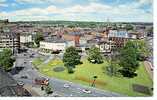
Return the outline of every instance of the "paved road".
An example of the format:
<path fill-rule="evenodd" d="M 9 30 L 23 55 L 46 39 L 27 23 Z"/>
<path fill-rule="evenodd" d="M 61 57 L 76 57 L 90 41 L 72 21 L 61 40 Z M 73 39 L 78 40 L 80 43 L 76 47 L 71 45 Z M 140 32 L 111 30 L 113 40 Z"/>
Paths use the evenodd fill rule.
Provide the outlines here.
<path fill-rule="evenodd" d="M 153 80 L 153 72 L 152 68 L 153 68 L 151 63 L 147 61 L 144 61 L 144 64 L 145 68 L 149 75 L 152 80 Z"/>
<path fill-rule="evenodd" d="M 53 88 L 55 92 L 56 92 L 61 96 L 67 97 L 71 96 L 76 97 L 112 97 L 125 96 L 119 94 L 106 91 L 95 88 L 90 87 L 74 83 L 63 80 L 48 77 L 50 79 L 49 81 Z M 15 66 L 22 66 L 24 67 L 20 72 L 12 74 L 13 74 L 14 79 L 16 79 L 16 80 L 24 82 L 25 84 L 29 84 L 34 85 L 33 80 L 37 77 L 47 77 L 40 74 L 37 70 L 33 68 L 31 62 L 29 62 L 33 59 L 29 57 L 31 56 L 32 51 L 28 51 L 24 57 L 24 54 L 18 54 L 17 57 L 16 61 Z M 89 89 L 91 92 L 91 94 L 83 93 L 82 90 L 84 89 Z M 64 88 L 64 84 L 69 84 L 72 85 L 68 88 Z M 28 79 L 22 79 L 21 76 L 24 75 L 28 76 Z M 40 55 L 34 52 L 36 54 L 33 56 L 37 57 L 40 56 Z M 51 57 L 50 58 L 47 57 L 49 60 Z M 27 63 L 24 63 L 25 62 Z"/>

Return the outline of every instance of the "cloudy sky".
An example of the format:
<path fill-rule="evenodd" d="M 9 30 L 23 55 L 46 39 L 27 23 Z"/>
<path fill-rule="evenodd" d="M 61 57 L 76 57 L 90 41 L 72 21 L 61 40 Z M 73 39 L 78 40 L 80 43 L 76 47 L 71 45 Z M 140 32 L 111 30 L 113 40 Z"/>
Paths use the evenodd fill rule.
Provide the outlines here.
<path fill-rule="evenodd" d="M 153 20 L 153 0 L 0 0 L 0 19 L 5 19 L 7 18 L 12 21 L 20 21 L 25 20 L 23 21 L 36 20 L 67 20 L 86 21 L 107 21 L 107 19 L 114 22 L 118 21 L 133 22 L 152 22 Z"/>

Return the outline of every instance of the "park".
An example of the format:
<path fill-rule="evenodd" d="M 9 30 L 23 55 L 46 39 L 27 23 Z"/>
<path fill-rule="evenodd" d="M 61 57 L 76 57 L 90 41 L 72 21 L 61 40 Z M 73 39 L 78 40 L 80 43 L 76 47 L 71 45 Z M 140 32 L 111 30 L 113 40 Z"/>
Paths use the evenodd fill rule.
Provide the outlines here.
<path fill-rule="evenodd" d="M 132 78 L 128 78 L 119 76 L 119 77 L 112 76 L 112 77 L 107 75 L 104 71 L 103 68 L 109 64 L 107 63 L 109 62 L 105 61 L 101 64 L 95 64 L 89 63 L 87 59 L 82 59 L 83 63 L 76 66 L 77 67 L 73 70 L 76 71 L 72 74 L 67 73 L 67 70 L 62 60 L 58 58 L 52 60 L 45 64 L 42 58 L 35 58 L 33 61 L 33 65 L 44 75 L 61 79 L 76 83 L 85 85 L 90 86 L 92 85 L 93 79 L 94 76 L 98 76 L 97 77 L 95 84 L 95 87 L 98 88 L 105 90 L 112 91 L 110 92 L 115 92 L 129 96 L 148 96 L 153 94 L 147 94 L 136 92 L 133 89 L 133 85 L 136 84 L 142 85 L 146 86 L 150 88 L 153 86 L 153 83 L 145 69 L 143 62 L 140 62 L 140 66 L 136 73 L 138 73 L 137 77 Z"/>

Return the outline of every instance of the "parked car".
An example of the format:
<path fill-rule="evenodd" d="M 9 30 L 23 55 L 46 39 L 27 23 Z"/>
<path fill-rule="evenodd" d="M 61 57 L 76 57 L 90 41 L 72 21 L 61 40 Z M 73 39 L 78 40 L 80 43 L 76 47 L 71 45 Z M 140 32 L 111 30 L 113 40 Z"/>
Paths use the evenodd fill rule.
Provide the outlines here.
<path fill-rule="evenodd" d="M 61 95 L 55 93 L 54 95 L 53 93 L 53 97 L 61 97 Z"/>
<path fill-rule="evenodd" d="M 40 78 L 35 78 L 34 82 L 35 80 L 35 84 L 40 85 L 48 85 L 49 83 L 49 79 L 42 77 L 38 77 Z"/>
<path fill-rule="evenodd" d="M 87 89 L 83 89 L 82 92 L 85 93 L 90 94 L 91 92 L 91 91 Z"/>
<path fill-rule="evenodd" d="M 21 81 L 20 81 L 16 84 L 22 86 L 25 84 Z"/>
<path fill-rule="evenodd" d="M 21 78 L 26 79 L 28 79 L 28 76 L 24 75 L 22 76 L 21 77 Z"/>
<path fill-rule="evenodd" d="M 71 86 L 68 84 L 64 84 L 64 88 L 69 88 Z"/>
<path fill-rule="evenodd" d="M 30 54 L 30 58 L 33 58 L 35 56 L 31 55 Z"/>
<path fill-rule="evenodd" d="M 26 56 L 26 54 L 23 55 Z"/>

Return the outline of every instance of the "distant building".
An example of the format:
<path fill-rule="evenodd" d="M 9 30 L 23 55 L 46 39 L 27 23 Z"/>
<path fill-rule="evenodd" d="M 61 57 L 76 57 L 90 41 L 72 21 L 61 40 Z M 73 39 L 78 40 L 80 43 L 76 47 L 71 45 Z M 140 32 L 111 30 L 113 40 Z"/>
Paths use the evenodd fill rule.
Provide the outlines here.
<path fill-rule="evenodd" d="M 0 33 L 0 48 L 10 48 L 13 52 L 14 53 L 18 53 L 20 48 L 20 34 L 18 33 L 4 32 L 2 33 Z"/>
<path fill-rule="evenodd" d="M 61 37 L 66 40 L 74 41 L 75 43 L 75 45 L 76 47 L 80 45 L 80 37 L 81 33 L 79 32 L 71 32 L 67 34 L 65 34 Z"/>
<path fill-rule="evenodd" d="M 99 48 L 101 53 L 110 53 L 111 52 L 111 48 L 113 43 L 110 41 L 105 41 L 94 39 L 89 40 L 87 41 L 88 47 L 85 48 L 91 48 L 93 46 L 97 46 L 95 47 Z"/>
<path fill-rule="evenodd" d="M 112 48 L 118 48 L 123 47 L 128 40 L 129 38 L 128 32 L 124 30 L 109 30 L 108 37 L 109 41 L 112 41 Z"/>

